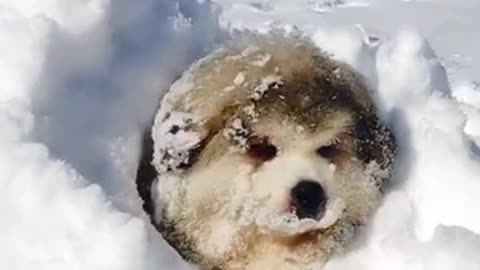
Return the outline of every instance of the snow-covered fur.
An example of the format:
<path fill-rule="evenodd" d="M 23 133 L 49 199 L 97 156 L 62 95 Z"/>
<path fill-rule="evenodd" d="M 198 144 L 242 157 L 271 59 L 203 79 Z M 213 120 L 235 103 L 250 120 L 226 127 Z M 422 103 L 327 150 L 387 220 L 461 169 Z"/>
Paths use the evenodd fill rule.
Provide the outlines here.
<path fill-rule="evenodd" d="M 385 180 L 389 178 L 395 153 L 394 137 L 388 128 L 379 120 L 368 88 L 362 78 L 347 65 L 333 61 L 303 36 L 273 33 L 268 35 L 246 35 L 226 44 L 195 64 L 174 84 L 163 98 L 152 128 L 146 133 L 137 178 L 138 190 L 153 224 L 168 242 L 187 261 L 197 264 L 203 269 L 242 269 L 255 270 L 278 269 L 320 269 L 332 254 L 347 243 L 359 226 L 365 225 L 381 200 Z M 317 198 L 324 209 L 308 217 L 301 213 L 299 203 L 295 201 L 293 189 L 303 180 L 321 187 Z"/>

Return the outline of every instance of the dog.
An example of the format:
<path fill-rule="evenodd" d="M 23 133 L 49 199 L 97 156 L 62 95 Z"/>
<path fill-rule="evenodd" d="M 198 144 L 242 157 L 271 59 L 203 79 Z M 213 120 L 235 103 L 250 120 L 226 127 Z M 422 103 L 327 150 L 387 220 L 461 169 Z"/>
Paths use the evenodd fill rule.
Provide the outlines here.
<path fill-rule="evenodd" d="M 391 176 L 396 153 L 395 134 L 380 120 L 374 101 L 373 94 L 365 79 L 346 64 L 334 60 L 301 34 L 270 33 L 266 34 L 245 34 L 225 44 L 191 66 L 163 97 L 152 126 L 145 133 L 136 179 L 137 189 L 152 223 L 170 245 L 187 261 L 205 270 L 223 270 L 244 269 L 251 270 L 282 269 L 286 270 L 321 269 L 331 256 L 341 251 L 349 242 L 359 228 L 366 225 L 382 200 L 386 184 Z"/>

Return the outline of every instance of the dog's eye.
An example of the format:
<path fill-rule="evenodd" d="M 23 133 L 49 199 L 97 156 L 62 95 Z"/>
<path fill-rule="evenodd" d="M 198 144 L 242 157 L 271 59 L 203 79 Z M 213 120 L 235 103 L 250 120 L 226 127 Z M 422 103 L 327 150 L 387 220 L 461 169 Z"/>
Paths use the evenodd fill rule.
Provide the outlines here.
<path fill-rule="evenodd" d="M 263 161 L 263 162 L 268 161 L 276 157 L 277 153 L 277 147 L 269 142 L 267 138 L 261 138 L 254 136 L 248 140 L 247 151 L 247 155 L 256 160 Z"/>
<path fill-rule="evenodd" d="M 323 158 L 324 158 L 332 162 L 336 161 L 335 160 L 338 156 L 340 152 L 340 148 L 335 144 L 328 144 L 330 145 L 326 145 L 319 147 L 316 151 L 316 153 Z"/>

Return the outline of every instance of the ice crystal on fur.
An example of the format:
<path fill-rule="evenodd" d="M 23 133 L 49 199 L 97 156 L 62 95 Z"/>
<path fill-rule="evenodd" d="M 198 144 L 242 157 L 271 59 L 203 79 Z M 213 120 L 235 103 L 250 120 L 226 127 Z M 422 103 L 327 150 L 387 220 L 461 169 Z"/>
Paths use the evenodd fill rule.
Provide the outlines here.
<path fill-rule="evenodd" d="M 265 93 L 267 91 L 271 88 L 276 89 L 283 84 L 281 76 L 275 75 L 268 75 L 262 79 L 260 84 L 253 89 L 252 99 L 256 100 L 261 99 Z"/>
<path fill-rule="evenodd" d="M 260 55 L 257 60 L 256 60 L 250 63 L 255 66 L 262 67 L 266 65 L 270 60 L 272 56 L 270 56 L 272 55 L 267 53 L 267 54 Z"/>
<path fill-rule="evenodd" d="M 340 217 L 345 207 L 345 203 L 339 198 L 332 200 L 327 207 L 327 211 L 322 219 L 318 221 L 313 219 L 299 219 L 294 213 L 279 213 L 266 208 L 260 209 L 257 214 L 255 219 L 255 223 L 265 234 L 273 234 L 281 236 L 287 236 L 298 235 L 310 231 L 327 228 L 334 224 Z"/>
<path fill-rule="evenodd" d="M 253 104 L 249 104 L 251 105 L 246 106 L 242 109 L 243 113 L 245 113 L 249 118 L 252 122 L 253 123 L 255 123 L 257 120 L 258 114 L 255 109 L 255 105 Z"/>
<path fill-rule="evenodd" d="M 245 74 L 243 72 L 239 72 L 234 79 L 234 84 L 238 86 L 242 84 L 243 82 L 244 84 L 245 78 Z"/>
<path fill-rule="evenodd" d="M 157 159 L 155 163 L 158 164 L 157 169 L 162 172 L 168 172 L 174 170 L 181 169 L 185 164 L 189 164 L 191 161 L 190 152 L 200 141 L 199 133 L 191 130 L 191 128 L 195 121 L 195 116 L 188 113 L 179 112 L 175 112 L 170 114 L 168 118 L 162 123 L 156 127 L 156 136 L 161 136 L 162 140 L 156 142 L 155 149 Z"/>
<path fill-rule="evenodd" d="M 251 133 L 251 132 L 244 124 L 242 120 L 243 119 L 237 118 L 232 123 L 232 125 L 224 130 L 224 136 L 236 146 L 243 150 L 245 149 L 247 144 L 248 138 Z"/>
<path fill-rule="evenodd" d="M 259 51 L 259 48 L 256 46 L 250 46 L 248 47 L 241 52 L 241 54 L 243 57 L 247 57 L 254 53 Z"/>

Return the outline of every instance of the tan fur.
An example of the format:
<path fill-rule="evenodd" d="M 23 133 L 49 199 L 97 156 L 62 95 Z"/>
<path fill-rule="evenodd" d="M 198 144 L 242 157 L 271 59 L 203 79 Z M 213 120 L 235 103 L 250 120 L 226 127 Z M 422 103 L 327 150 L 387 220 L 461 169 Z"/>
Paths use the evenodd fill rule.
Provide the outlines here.
<path fill-rule="evenodd" d="M 357 227 L 366 224 L 381 200 L 383 180 L 388 179 L 395 150 L 392 133 L 378 120 L 368 88 L 359 75 L 346 65 L 330 59 L 304 37 L 272 34 L 267 36 L 247 35 L 217 50 L 194 66 L 175 84 L 164 98 L 156 118 L 153 133 L 155 164 L 159 175 L 152 192 L 157 204 L 153 218 L 153 222 L 172 246 L 186 259 L 206 269 L 246 269 L 250 270 L 283 269 L 319 269 L 335 251 L 342 247 L 353 235 Z M 325 187 L 330 199 L 327 207 L 333 214 L 342 203 L 341 213 L 328 226 L 291 234 L 280 232 L 272 224 L 262 225 L 262 219 L 269 215 L 279 218 L 289 211 L 289 189 L 302 177 L 316 180 Z M 196 141 L 183 166 L 161 165 L 163 159 L 172 157 L 164 151 L 169 128 L 162 127 L 173 118 L 176 112 L 186 113 L 194 119 L 179 127 L 180 133 L 190 134 Z M 259 161 L 248 154 L 248 140 L 231 135 L 240 125 L 246 137 L 263 136 L 278 149 L 277 157 L 267 161 Z M 340 151 L 332 162 L 318 156 L 315 149 L 332 143 L 338 144 Z"/>

